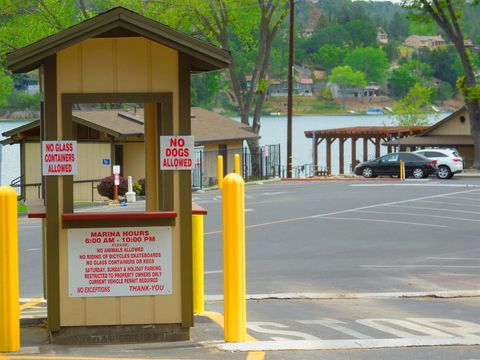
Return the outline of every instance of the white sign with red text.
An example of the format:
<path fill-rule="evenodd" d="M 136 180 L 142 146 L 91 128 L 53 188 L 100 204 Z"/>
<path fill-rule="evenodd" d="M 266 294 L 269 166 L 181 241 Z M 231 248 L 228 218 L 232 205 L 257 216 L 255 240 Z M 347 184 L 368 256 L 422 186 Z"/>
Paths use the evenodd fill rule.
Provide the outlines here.
<path fill-rule="evenodd" d="M 42 174 L 45 176 L 73 175 L 77 175 L 77 141 L 69 140 L 67 141 L 42 141 Z"/>
<path fill-rule="evenodd" d="M 121 227 L 117 228 L 68 229 L 68 267 L 69 293 L 70 297 L 98 297 L 121 296 L 168 295 L 172 294 L 172 234 L 171 227 Z"/>
<path fill-rule="evenodd" d="M 194 136 L 160 136 L 160 170 L 191 170 L 195 167 L 194 155 Z"/>

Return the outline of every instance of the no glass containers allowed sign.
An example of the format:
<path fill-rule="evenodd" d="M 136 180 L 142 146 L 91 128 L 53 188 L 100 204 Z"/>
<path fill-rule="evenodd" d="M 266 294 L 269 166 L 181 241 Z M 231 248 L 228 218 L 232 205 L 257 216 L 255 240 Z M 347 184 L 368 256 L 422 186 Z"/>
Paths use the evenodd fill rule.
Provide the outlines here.
<path fill-rule="evenodd" d="M 192 170 L 194 167 L 194 140 L 193 136 L 160 136 L 160 170 Z"/>
<path fill-rule="evenodd" d="M 68 140 L 66 141 L 42 141 L 42 172 L 44 176 L 52 175 L 56 176 L 61 175 L 77 175 L 77 141 Z"/>

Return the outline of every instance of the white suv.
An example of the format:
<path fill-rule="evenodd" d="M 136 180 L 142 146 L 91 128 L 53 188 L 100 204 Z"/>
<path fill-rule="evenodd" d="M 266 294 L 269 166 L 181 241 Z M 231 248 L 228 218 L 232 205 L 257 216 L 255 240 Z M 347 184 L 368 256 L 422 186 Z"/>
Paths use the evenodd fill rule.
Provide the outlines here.
<path fill-rule="evenodd" d="M 415 153 L 422 155 L 432 160 L 436 160 L 438 169 L 437 173 L 437 177 L 441 179 L 447 179 L 451 178 L 454 174 L 463 172 L 464 167 L 464 163 L 463 159 L 459 154 L 456 149 L 435 148 L 431 149 L 426 149 L 415 151 Z"/>

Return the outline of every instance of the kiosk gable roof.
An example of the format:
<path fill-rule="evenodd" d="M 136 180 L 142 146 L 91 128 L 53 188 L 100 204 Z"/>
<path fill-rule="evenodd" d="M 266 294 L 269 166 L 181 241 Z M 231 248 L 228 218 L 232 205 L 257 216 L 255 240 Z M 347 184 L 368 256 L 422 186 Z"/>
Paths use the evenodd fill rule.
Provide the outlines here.
<path fill-rule="evenodd" d="M 97 37 L 144 37 L 161 44 L 192 56 L 195 60 L 192 65 L 192 71 L 210 71 L 227 67 L 230 62 L 230 52 L 206 42 L 177 31 L 165 25 L 122 7 L 116 7 L 99 15 L 75 25 L 58 33 L 47 37 L 27 46 L 7 54 L 7 68 L 13 72 L 26 72 L 39 67 L 44 59 L 60 51 L 84 40 Z"/>

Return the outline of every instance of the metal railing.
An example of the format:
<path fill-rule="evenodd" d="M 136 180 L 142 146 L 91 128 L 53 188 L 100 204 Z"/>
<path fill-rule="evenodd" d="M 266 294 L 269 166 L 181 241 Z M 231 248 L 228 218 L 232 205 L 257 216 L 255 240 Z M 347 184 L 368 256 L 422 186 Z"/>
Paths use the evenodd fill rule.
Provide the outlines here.
<path fill-rule="evenodd" d="M 296 179 L 316 177 L 326 177 L 331 175 L 331 171 L 330 168 L 311 164 L 305 164 L 301 165 L 292 167 L 292 178 Z M 286 166 L 282 166 L 281 171 L 281 177 L 286 179 L 288 170 Z"/>
<path fill-rule="evenodd" d="M 252 153 L 248 147 L 208 150 L 201 148 L 195 148 L 195 166 L 192 172 L 192 189 L 199 189 L 213 186 L 218 183 L 217 174 L 217 159 L 218 155 L 222 155 L 224 164 L 224 175 L 233 172 L 234 160 L 234 155 L 238 153 L 241 157 L 241 174 L 245 181 L 262 180 L 280 176 L 281 163 L 280 152 L 280 145 L 274 145 L 260 146 L 257 152 Z"/>
<path fill-rule="evenodd" d="M 19 188 L 22 199 L 25 200 L 26 189 L 30 187 L 35 187 L 37 190 L 37 197 L 41 199 L 41 191 L 42 183 L 35 183 L 23 184 L 24 178 L 23 176 L 20 176 L 11 181 L 10 186 L 14 188 Z M 97 184 L 103 180 L 101 179 L 91 179 L 89 180 L 77 180 L 73 182 L 74 184 L 91 183 L 91 200 L 93 203 L 95 196 L 95 192 L 97 189 Z"/>

